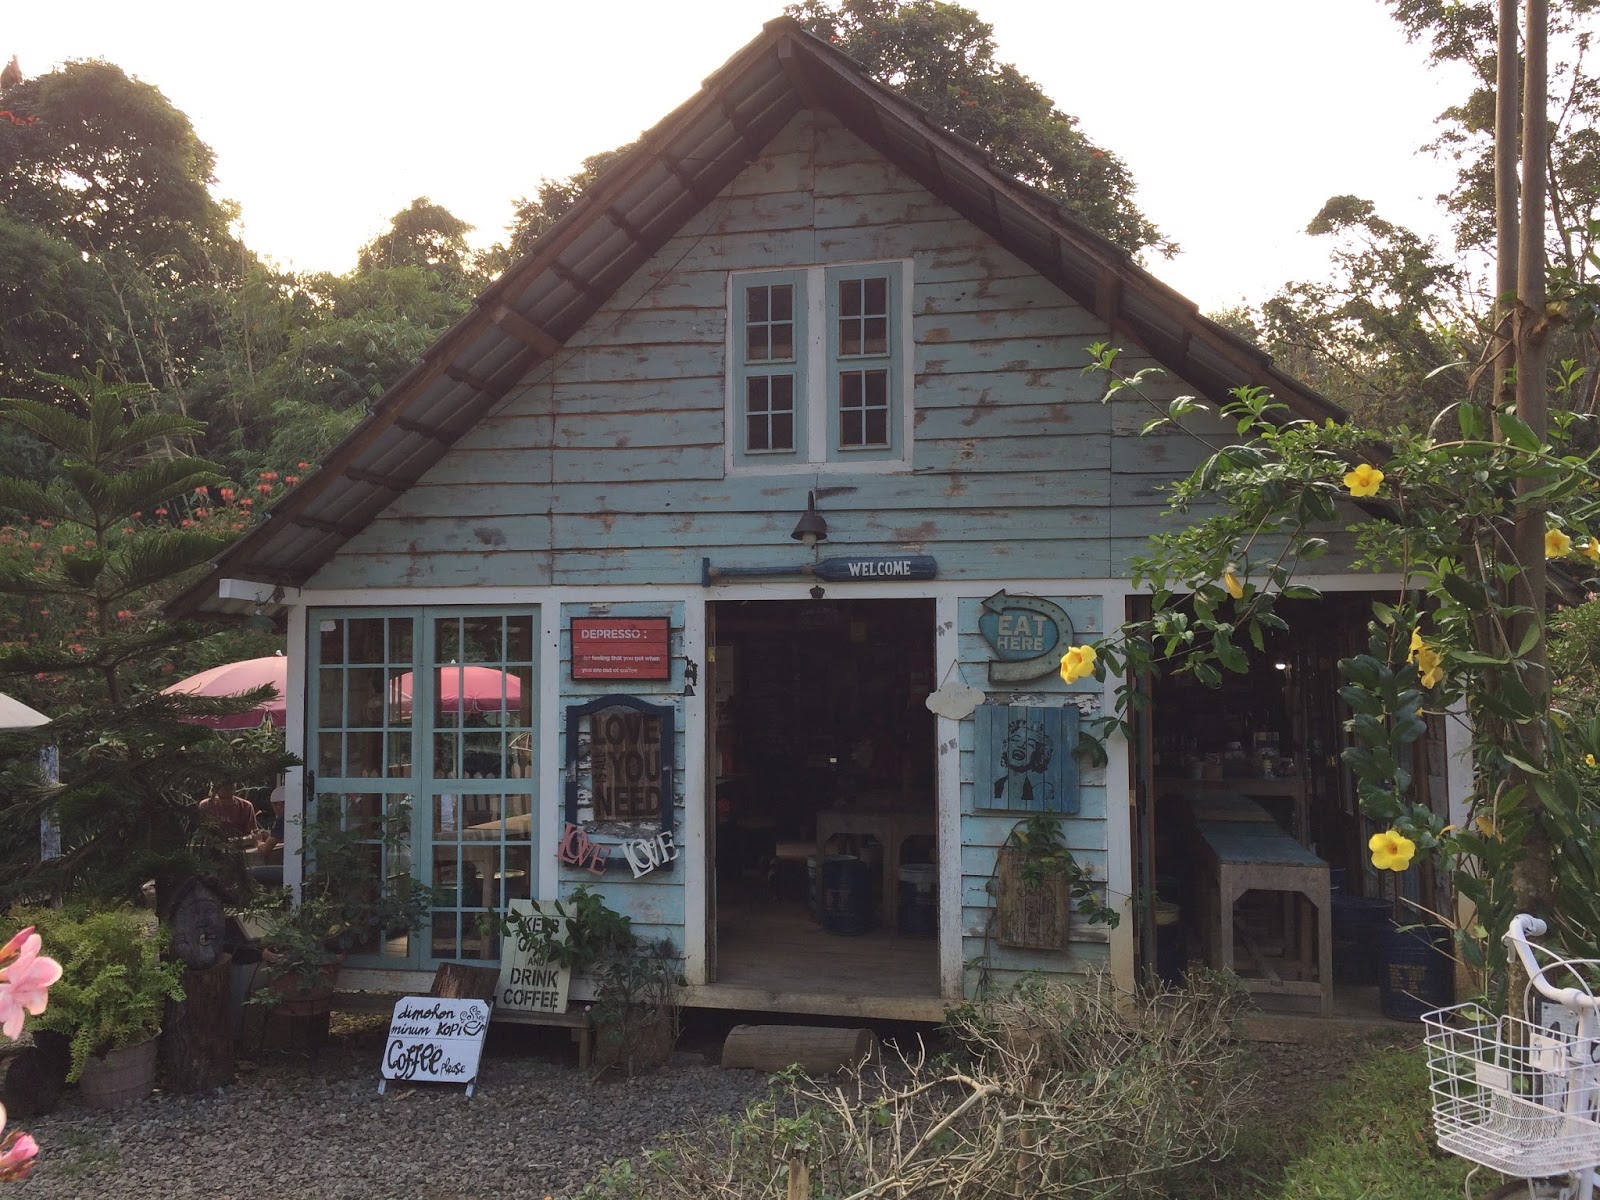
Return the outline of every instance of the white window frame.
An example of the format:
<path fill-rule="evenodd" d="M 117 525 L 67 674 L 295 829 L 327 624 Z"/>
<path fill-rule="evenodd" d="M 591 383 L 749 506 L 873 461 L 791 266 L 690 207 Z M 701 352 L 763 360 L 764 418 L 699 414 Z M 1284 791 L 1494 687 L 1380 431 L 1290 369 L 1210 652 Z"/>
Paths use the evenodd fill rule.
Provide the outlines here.
<path fill-rule="evenodd" d="M 913 453 L 914 345 L 912 330 L 913 275 L 910 258 L 792 266 L 729 273 L 726 294 L 727 327 L 725 350 L 725 472 L 729 475 L 891 473 L 911 470 Z M 890 358 L 891 446 L 887 449 L 842 449 L 834 443 L 838 428 L 837 363 L 829 291 L 833 280 L 851 275 L 851 268 L 886 269 L 899 272 L 892 291 L 895 310 L 891 315 L 890 340 L 896 351 Z M 743 286 L 774 281 L 784 275 L 796 281 L 797 335 L 804 338 L 796 384 L 796 451 L 788 454 L 749 453 L 744 451 L 744 329 Z"/>

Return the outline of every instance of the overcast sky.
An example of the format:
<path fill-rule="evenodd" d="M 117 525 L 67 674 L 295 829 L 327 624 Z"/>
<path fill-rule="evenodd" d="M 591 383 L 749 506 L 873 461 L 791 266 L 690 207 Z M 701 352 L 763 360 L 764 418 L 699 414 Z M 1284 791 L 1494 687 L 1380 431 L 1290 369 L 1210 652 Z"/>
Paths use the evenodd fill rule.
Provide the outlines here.
<path fill-rule="evenodd" d="M 240 204 L 246 244 L 285 267 L 345 271 L 358 249 L 415 197 L 425 195 L 476 226 L 479 244 L 503 237 L 513 198 L 577 169 L 584 156 L 630 140 L 683 101 L 782 6 L 753 0 L 701 0 L 687 5 L 623 0 L 428 3 L 281 0 L 272 6 L 160 0 L 11 5 L 0 25 L 0 60 L 15 52 L 28 76 L 71 58 L 102 57 L 162 89 L 217 154 L 218 194 Z M 1463 94 L 1464 79 L 1428 69 L 1422 47 L 1408 45 L 1381 0 L 971 0 L 995 29 L 1000 59 L 1016 63 L 1097 141 L 1125 158 L 1140 186 L 1136 202 L 1185 252 L 1150 268 L 1208 310 L 1270 295 L 1284 280 L 1321 274 L 1327 248 L 1299 232 L 1331 194 L 1354 193 L 1372 199 L 1389 219 L 1443 234 L 1434 198 L 1450 184 L 1451 168 L 1419 152 L 1440 110 Z"/>

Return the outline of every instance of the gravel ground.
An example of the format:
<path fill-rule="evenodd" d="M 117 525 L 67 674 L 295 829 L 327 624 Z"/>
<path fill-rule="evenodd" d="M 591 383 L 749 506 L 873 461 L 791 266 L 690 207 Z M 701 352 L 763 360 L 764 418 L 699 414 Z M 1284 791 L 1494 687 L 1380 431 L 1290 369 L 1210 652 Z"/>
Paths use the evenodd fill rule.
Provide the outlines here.
<path fill-rule="evenodd" d="M 43 1146 L 39 1167 L 24 1188 L 28 1200 L 114 1196 L 117 1200 L 273 1197 L 277 1200 L 419 1200 L 570 1199 L 605 1165 L 651 1146 L 661 1133 L 739 1110 L 766 1091 L 764 1074 L 716 1067 L 721 1031 L 690 1038 L 664 1069 L 629 1081 L 595 1081 L 577 1070 L 570 1045 L 548 1039 L 542 1045 L 490 1040 L 477 1093 L 468 1101 L 459 1087 L 393 1085 L 384 1097 L 376 1093 L 383 1030 L 369 1019 L 347 1021 L 315 1060 L 277 1053 L 242 1062 L 236 1083 L 214 1095 L 162 1097 L 110 1113 L 79 1107 L 71 1093 L 56 1113 L 17 1123 L 34 1134 Z M 1371 1044 L 1358 1038 L 1308 1045 L 1263 1044 L 1255 1049 L 1255 1106 L 1288 1112 L 1310 1103 Z"/>
<path fill-rule="evenodd" d="M 19 1195 L 35 1200 L 56 1198 L 298 1200 L 430 1200 L 571 1198 L 605 1165 L 652 1145 L 661 1133 L 741 1109 L 766 1091 L 766 1075 L 709 1066 L 704 1053 L 680 1050 L 666 1067 L 628 1082 L 592 1079 L 577 1070 L 571 1047 L 532 1058 L 523 1046 L 486 1050 L 476 1095 L 467 1100 L 461 1087 L 391 1085 L 387 1095 L 376 1094 L 382 1030 L 339 1034 L 315 1060 L 273 1054 L 242 1064 L 235 1084 L 211 1095 L 153 1098 L 109 1113 L 78 1106 L 71 1091 L 57 1112 L 17 1123 L 35 1135 L 42 1147 L 39 1165 Z"/>

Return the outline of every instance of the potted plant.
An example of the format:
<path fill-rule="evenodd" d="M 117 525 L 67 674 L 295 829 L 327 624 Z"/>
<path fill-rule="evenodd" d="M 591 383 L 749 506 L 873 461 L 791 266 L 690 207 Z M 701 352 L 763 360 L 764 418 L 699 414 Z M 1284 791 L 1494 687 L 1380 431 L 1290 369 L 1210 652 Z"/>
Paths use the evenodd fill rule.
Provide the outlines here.
<path fill-rule="evenodd" d="M 305 858 L 309 868 L 296 905 L 287 890 L 270 892 L 254 910 L 258 946 L 262 953 L 261 979 L 265 986 L 256 999 L 290 1016 L 320 1016 L 328 1013 L 340 966 L 348 954 L 372 950 L 384 939 L 418 931 L 436 902 L 435 890 L 408 877 L 389 881 L 375 874 L 372 862 L 391 860 L 399 849 L 399 830 L 392 822 L 384 827 L 380 841 L 355 836 L 333 812 L 306 823 Z M 373 856 L 374 845 L 380 845 L 385 853 Z"/>
<path fill-rule="evenodd" d="M 163 960 L 164 935 L 151 919 L 129 908 L 102 909 L 74 908 L 15 910 L 6 921 L 7 932 L 34 925 L 62 967 L 62 978 L 51 991 L 49 1008 L 37 1019 L 37 1029 L 58 1032 L 70 1038 L 69 1081 L 78 1082 L 80 1099 L 92 1107 L 110 1108 L 144 1098 L 152 1089 L 156 1064 L 156 1044 L 167 999 L 182 1000 L 181 963 Z"/>
<path fill-rule="evenodd" d="M 610 954 L 594 972 L 595 1072 L 602 1074 L 615 1070 L 630 1078 L 641 1070 L 663 1064 L 679 1038 L 683 980 L 680 952 L 668 937 L 637 943 L 627 950 Z"/>
<path fill-rule="evenodd" d="M 682 985 L 681 954 L 669 939 L 642 942 L 632 930 L 630 918 L 610 908 L 599 894 L 580 884 L 567 899 L 541 905 L 541 912 L 530 918 L 514 912 L 501 917 L 502 936 L 519 940 L 532 958 L 588 976 L 594 988 L 590 1014 L 595 1028 L 595 1072 L 620 1071 L 630 1077 L 641 1069 L 663 1063 L 678 1040 Z"/>

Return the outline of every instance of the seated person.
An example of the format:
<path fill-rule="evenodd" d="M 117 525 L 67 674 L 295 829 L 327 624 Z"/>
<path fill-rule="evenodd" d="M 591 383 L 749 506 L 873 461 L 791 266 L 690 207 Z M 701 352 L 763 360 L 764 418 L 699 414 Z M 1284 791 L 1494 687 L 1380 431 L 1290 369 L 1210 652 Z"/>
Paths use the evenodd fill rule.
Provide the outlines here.
<path fill-rule="evenodd" d="M 253 833 L 256 849 L 265 856 L 274 857 L 281 862 L 282 849 L 284 841 L 286 800 L 282 786 L 273 790 L 270 799 L 272 814 L 271 825 L 258 828 Z"/>
<path fill-rule="evenodd" d="M 238 795 L 234 784 L 213 785 L 212 792 L 199 803 L 201 815 L 214 827 L 229 837 L 254 837 L 257 830 L 257 819 L 255 807 L 249 800 Z"/>

